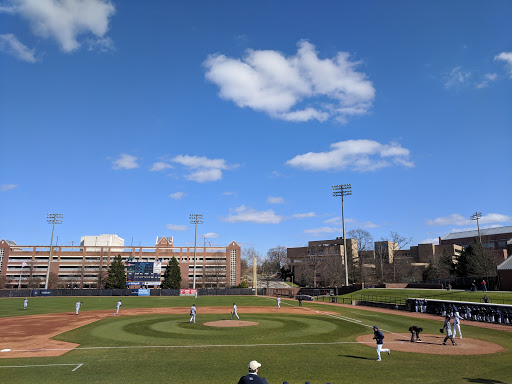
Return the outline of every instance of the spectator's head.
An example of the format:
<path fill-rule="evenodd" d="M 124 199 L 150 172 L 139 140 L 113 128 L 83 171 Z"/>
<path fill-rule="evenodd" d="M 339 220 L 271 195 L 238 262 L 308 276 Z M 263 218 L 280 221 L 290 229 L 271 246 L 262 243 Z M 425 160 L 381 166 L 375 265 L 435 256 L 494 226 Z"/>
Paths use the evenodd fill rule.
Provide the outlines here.
<path fill-rule="evenodd" d="M 261 366 L 260 362 L 259 364 L 256 360 L 254 360 L 250 362 L 248 366 L 250 374 L 251 373 L 257 373 L 258 370 Z"/>

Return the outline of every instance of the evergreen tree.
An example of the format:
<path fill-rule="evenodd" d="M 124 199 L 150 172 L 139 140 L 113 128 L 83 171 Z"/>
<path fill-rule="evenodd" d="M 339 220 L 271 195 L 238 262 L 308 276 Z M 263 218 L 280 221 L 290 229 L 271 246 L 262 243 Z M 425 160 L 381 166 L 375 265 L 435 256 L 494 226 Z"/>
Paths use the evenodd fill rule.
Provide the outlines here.
<path fill-rule="evenodd" d="M 455 265 L 455 270 L 456 276 L 460 277 L 464 277 L 468 276 L 469 263 L 468 259 L 468 255 L 466 249 L 463 249 L 459 255 L 457 257 L 457 262 Z"/>
<path fill-rule="evenodd" d="M 179 289 L 181 286 L 181 272 L 178 261 L 175 257 L 172 257 L 164 273 L 162 285 L 161 287 L 164 289 Z"/>
<path fill-rule="evenodd" d="M 109 268 L 108 272 L 108 276 L 106 284 L 106 289 L 124 289 L 126 286 L 126 279 L 125 268 L 120 254 L 118 254 L 113 260 Z"/>

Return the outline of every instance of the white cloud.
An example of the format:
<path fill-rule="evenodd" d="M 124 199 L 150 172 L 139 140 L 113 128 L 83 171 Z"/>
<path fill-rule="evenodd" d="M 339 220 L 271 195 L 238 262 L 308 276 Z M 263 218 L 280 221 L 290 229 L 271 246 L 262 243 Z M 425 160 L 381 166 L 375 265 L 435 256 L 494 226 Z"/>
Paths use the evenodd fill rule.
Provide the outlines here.
<path fill-rule="evenodd" d="M 291 216 L 294 218 L 307 218 L 316 217 L 316 213 L 314 212 L 310 212 L 306 213 L 294 214 Z"/>
<path fill-rule="evenodd" d="M 450 73 L 445 76 L 445 81 L 444 86 L 448 89 L 454 87 L 459 86 L 463 84 L 468 80 L 471 75 L 471 72 L 466 72 L 462 71 L 462 67 L 461 66 L 457 66 L 450 71 Z"/>
<path fill-rule="evenodd" d="M 439 238 L 427 238 L 420 242 L 419 244 L 432 244 L 439 245 Z"/>
<path fill-rule="evenodd" d="M 78 36 L 91 33 L 97 38 L 103 38 L 108 31 L 110 18 L 115 12 L 115 6 L 108 0 L 10 0 L 10 6 L 0 7 L 0 12 L 12 14 L 17 14 L 26 19 L 27 19 L 34 33 L 38 36 L 45 38 L 54 38 L 64 52 L 71 52 L 79 48 L 80 44 L 77 40 Z"/>
<path fill-rule="evenodd" d="M 195 171 L 185 176 L 185 178 L 192 181 L 201 182 L 216 181 L 222 179 L 222 171 L 238 167 L 238 165 L 228 165 L 224 159 L 209 159 L 205 157 L 183 155 L 179 155 L 174 158 L 171 161 L 182 165 L 189 169 Z"/>
<path fill-rule="evenodd" d="M 88 50 L 91 51 L 98 51 L 102 53 L 106 53 L 108 52 L 115 51 L 116 50 L 115 45 L 112 39 L 108 37 L 98 37 L 94 39 L 88 39 L 87 44 L 88 42 Z"/>
<path fill-rule="evenodd" d="M 468 217 L 465 217 L 459 214 L 452 214 L 448 216 L 441 217 L 431 220 L 426 220 L 426 224 L 430 226 L 444 226 L 449 225 L 466 226 L 476 224 L 476 222 L 472 220 Z M 479 224 L 486 224 L 503 223 L 512 221 L 512 217 L 506 215 L 495 213 L 490 213 L 482 216 L 479 220 Z M 466 230 L 474 230 L 474 227 L 469 229 L 463 229 Z M 461 232 L 461 229 L 456 230 Z"/>
<path fill-rule="evenodd" d="M 363 221 L 363 222 L 353 218 L 345 218 L 345 223 L 351 224 L 351 227 L 358 228 L 377 228 L 381 226 L 370 221 Z M 338 225 L 342 225 L 342 218 L 340 217 L 334 217 L 323 221 L 323 223 L 327 224 Z"/>
<path fill-rule="evenodd" d="M 157 162 L 153 164 L 151 169 L 149 170 L 152 172 L 156 172 L 164 170 L 173 168 L 174 167 L 170 164 L 163 162 Z"/>
<path fill-rule="evenodd" d="M 243 205 L 229 211 L 232 211 L 228 216 L 222 219 L 222 221 L 233 223 L 244 222 L 249 222 L 263 224 L 279 224 L 283 219 L 283 217 L 275 214 L 273 210 L 260 211 L 250 208 L 243 206 Z"/>
<path fill-rule="evenodd" d="M 16 188 L 19 186 L 16 184 L 3 184 L 5 185 L 0 185 L 0 191 L 5 192 L 3 191 L 8 191 Z"/>
<path fill-rule="evenodd" d="M 137 157 L 126 154 L 121 154 L 119 158 L 119 159 L 113 161 L 113 169 L 117 170 L 124 169 L 132 169 L 140 167 L 137 163 L 138 158 Z"/>
<path fill-rule="evenodd" d="M 211 233 L 206 233 L 202 235 L 205 238 L 218 238 L 219 236 L 218 234 L 214 233 L 209 232 Z"/>
<path fill-rule="evenodd" d="M 222 171 L 219 169 L 203 169 L 185 176 L 186 179 L 202 183 L 203 182 L 217 181 L 221 179 L 222 179 Z"/>
<path fill-rule="evenodd" d="M 280 197 L 277 197 L 269 196 L 267 200 L 267 203 L 274 204 L 284 204 L 285 202 L 284 198 Z"/>
<path fill-rule="evenodd" d="M 377 169 L 394 165 L 400 165 L 406 167 L 413 167 L 414 165 L 409 159 L 410 151 L 396 143 L 383 144 L 370 140 L 348 140 L 335 143 L 330 145 L 331 150 L 327 152 L 322 152 L 316 153 L 310 152 L 302 155 L 298 155 L 292 159 L 287 161 L 286 165 L 313 171 L 339 171 L 347 169 L 361 172 L 377 170 Z"/>
<path fill-rule="evenodd" d="M 167 224 L 166 227 L 167 229 L 175 231 L 185 231 L 189 229 L 186 225 L 181 225 Z"/>
<path fill-rule="evenodd" d="M 478 89 L 484 88 L 489 86 L 489 83 L 495 81 L 497 78 L 497 74 L 495 73 L 488 73 L 484 75 L 484 80 L 483 80 L 479 83 L 475 84 Z"/>
<path fill-rule="evenodd" d="M 179 200 L 186 196 L 187 196 L 187 194 L 183 192 L 176 192 L 169 195 L 172 199 Z"/>
<path fill-rule="evenodd" d="M 508 69 L 510 73 L 510 77 L 512 78 L 512 52 L 503 52 L 493 58 L 496 60 L 504 61 L 506 66 Z"/>
<path fill-rule="evenodd" d="M 204 63 L 207 70 L 205 77 L 220 87 L 220 98 L 233 101 L 236 105 L 264 112 L 274 118 L 290 121 L 308 121 L 313 120 L 324 121 L 332 117 L 342 121 L 348 116 L 367 113 L 375 96 L 375 89 L 364 73 L 358 72 L 354 69 L 361 63 L 350 60 L 350 54 L 339 51 L 336 57 L 329 59 L 320 59 L 313 44 L 303 40 L 298 43 L 297 55 L 287 57 L 281 52 L 269 50 L 249 50 L 242 59 L 229 58 L 221 54 L 210 55 Z"/>
<path fill-rule="evenodd" d="M 0 34 L 0 51 L 4 52 L 15 57 L 20 60 L 31 63 L 33 63 L 37 61 L 35 57 L 35 50 L 30 49 L 19 41 L 13 34 Z"/>
<path fill-rule="evenodd" d="M 319 235 L 324 234 L 342 233 L 342 228 L 325 226 L 325 227 L 316 228 L 304 230 L 303 232 L 307 234 Z"/>

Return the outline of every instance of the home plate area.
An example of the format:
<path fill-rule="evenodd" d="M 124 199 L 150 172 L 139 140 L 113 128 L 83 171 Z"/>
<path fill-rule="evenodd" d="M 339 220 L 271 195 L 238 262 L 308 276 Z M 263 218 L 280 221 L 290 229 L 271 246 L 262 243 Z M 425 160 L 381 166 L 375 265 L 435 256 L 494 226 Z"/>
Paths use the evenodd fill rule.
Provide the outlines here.
<path fill-rule="evenodd" d="M 464 355 L 474 355 L 498 353 L 504 351 L 503 347 L 497 344 L 491 342 L 469 338 L 460 339 L 456 337 L 454 340 L 457 345 L 453 346 L 449 338 L 444 346 L 442 345 L 445 335 L 421 334 L 421 341 L 410 342 L 411 337 L 410 333 L 404 334 L 396 334 L 383 332 L 385 336 L 384 343 L 384 348 L 390 348 L 391 352 L 395 351 L 431 354 Z M 376 343 L 373 339 L 373 334 L 358 336 L 357 341 L 369 346 L 376 347 Z"/>

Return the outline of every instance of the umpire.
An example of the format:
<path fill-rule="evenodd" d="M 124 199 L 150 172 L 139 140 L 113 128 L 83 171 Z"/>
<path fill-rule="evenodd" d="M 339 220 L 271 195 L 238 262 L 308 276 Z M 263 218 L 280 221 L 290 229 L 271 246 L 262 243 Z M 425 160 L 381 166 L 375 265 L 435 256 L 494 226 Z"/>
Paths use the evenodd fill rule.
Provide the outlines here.
<path fill-rule="evenodd" d="M 249 372 L 247 375 L 241 377 L 238 383 L 239 384 L 267 384 L 269 383 L 265 380 L 267 379 L 262 378 L 257 375 L 259 367 L 262 365 L 255 360 L 254 360 L 250 362 L 248 366 Z"/>
<path fill-rule="evenodd" d="M 414 342 L 414 337 L 416 334 L 416 339 L 417 341 L 421 341 L 421 339 L 419 337 L 420 333 L 424 330 L 420 327 L 418 327 L 414 325 L 410 327 L 409 330 L 411 333 L 411 342 Z"/>

